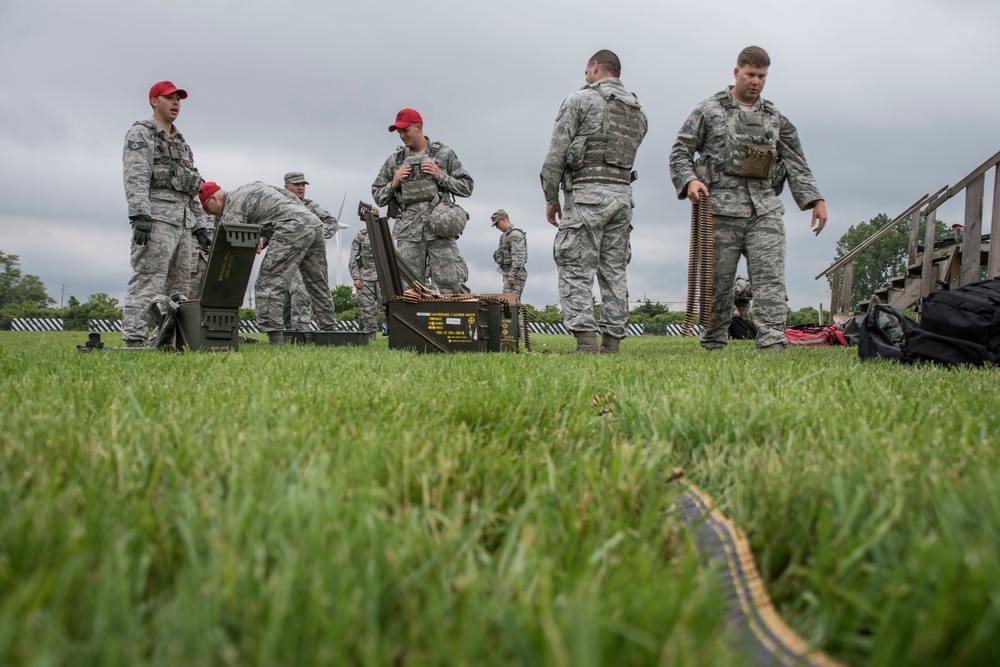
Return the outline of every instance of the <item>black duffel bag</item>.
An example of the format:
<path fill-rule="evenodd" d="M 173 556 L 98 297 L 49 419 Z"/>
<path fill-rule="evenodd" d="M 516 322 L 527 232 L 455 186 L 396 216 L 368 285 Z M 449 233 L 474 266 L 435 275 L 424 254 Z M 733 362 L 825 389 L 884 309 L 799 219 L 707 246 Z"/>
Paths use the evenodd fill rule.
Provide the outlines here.
<path fill-rule="evenodd" d="M 955 289 L 943 289 L 933 292 L 923 300 L 919 321 L 921 330 L 944 337 L 979 344 L 995 359 L 1000 357 L 1000 280 L 994 279 L 967 284 Z"/>
<path fill-rule="evenodd" d="M 886 304 L 873 304 L 871 309 L 864 318 L 861 323 L 859 334 L 858 350 L 859 358 L 864 359 L 889 359 L 902 362 L 904 358 L 902 347 L 905 333 L 916 328 L 916 323 L 904 315 L 901 311 L 894 307 Z"/>
<path fill-rule="evenodd" d="M 986 364 L 995 365 L 998 360 L 982 344 L 956 338 L 945 336 L 920 328 L 916 328 L 905 333 L 902 351 L 907 362 L 919 361 L 926 361 L 959 366 L 963 365 L 982 366 Z"/>

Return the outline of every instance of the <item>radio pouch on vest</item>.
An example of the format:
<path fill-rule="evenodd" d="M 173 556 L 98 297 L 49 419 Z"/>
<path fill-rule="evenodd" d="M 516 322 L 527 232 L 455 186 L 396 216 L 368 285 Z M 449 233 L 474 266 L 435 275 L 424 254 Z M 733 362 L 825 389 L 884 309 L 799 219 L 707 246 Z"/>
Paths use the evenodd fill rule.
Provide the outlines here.
<path fill-rule="evenodd" d="M 745 155 L 738 175 L 745 178 L 764 179 L 770 179 L 773 174 L 774 165 L 777 157 L 777 149 L 772 146 L 753 144 L 747 144 L 745 148 Z"/>

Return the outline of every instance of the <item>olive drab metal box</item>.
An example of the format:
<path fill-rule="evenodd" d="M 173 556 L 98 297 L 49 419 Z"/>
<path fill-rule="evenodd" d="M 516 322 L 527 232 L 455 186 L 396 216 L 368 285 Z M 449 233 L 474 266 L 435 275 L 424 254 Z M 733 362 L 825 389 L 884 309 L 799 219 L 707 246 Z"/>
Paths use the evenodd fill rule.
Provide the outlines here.
<path fill-rule="evenodd" d="M 239 343 L 239 310 L 242 304 L 253 266 L 257 247 L 262 231 L 261 226 L 235 223 L 224 223 L 217 227 L 209 253 L 207 267 L 202 279 L 200 300 L 180 302 L 177 314 L 178 348 L 186 348 L 193 351 L 216 351 L 237 350 Z"/>
<path fill-rule="evenodd" d="M 362 201 L 359 205 L 359 216 L 366 224 L 372 245 L 383 302 L 387 309 L 388 345 L 390 349 L 410 349 L 422 353 L 441 352 L 448 353 L 468 351 L 519 351 L 520 327 L 516 298 L 512 295 L 451 295 L 441 299 L 420 300 L 415 302 L 400 299 L 409 287 L 421 280 L 395 255 L 387 219 L 378 217 L 377 210 Z"/>

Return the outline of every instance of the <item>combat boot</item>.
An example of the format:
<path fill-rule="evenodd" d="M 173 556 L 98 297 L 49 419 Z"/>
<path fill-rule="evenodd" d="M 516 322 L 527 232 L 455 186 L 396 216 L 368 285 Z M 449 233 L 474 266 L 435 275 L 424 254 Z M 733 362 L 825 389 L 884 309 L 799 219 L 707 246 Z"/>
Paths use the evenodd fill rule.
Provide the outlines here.
<path fill-rule="evenodd" d="M 597 337 L 597 332 L 590 331 L 586 332 L 573 332 L 577 342 L 577 346 L 572 354 L 595 354 L 599 352 Z"/>
<path fill-rule="evenodd" d="M 275 332 L 273 331 L 268 333 L 268 341 L 270 345 L 281 346 L 285 344 L 285 339 L 283 331 L 279 331 Z"/>
<path fill-rule="evenodd" d="M 605 354 L 615 354 L 619 353 L 620 343 L 621 339 L 611 336 L 605 332 L 602 336 L 602 340 L 600 349 L 600 353 Z"/>
<path fill-rule="evenodd" d="M 140 348 L 145 346 L 146 341 L 139 339 L 130 339 L 124 341 L 127 348 Z"/>

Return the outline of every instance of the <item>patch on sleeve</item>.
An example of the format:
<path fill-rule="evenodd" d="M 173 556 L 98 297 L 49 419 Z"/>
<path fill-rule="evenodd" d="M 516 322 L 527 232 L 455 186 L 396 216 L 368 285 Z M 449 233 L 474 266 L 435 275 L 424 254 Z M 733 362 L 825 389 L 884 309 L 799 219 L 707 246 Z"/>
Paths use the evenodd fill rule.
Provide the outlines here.
<path fill-rule="evenodd" d="M 146 144 L 142 141 L 137 141 L 131 140 L 127 142 L 129 150 L 140 150 L 145 148 Z"/>

